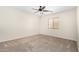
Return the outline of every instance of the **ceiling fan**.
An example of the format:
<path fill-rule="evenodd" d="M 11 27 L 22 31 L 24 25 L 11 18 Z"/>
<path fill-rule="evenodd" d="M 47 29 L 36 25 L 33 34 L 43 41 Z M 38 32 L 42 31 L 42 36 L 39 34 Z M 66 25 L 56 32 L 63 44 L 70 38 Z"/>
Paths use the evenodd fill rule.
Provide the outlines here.
<path fill-rule="evenodd" d="M 39 6 L 39 8 L 37 9 L 34 8 L 32 9 L 37 11 L 35 13 L 41 12 L 39 13 L 42 14 L 45 12 L 54 12 L 52 11 L 44 9 L 47 7 L 45 6 Z"/>

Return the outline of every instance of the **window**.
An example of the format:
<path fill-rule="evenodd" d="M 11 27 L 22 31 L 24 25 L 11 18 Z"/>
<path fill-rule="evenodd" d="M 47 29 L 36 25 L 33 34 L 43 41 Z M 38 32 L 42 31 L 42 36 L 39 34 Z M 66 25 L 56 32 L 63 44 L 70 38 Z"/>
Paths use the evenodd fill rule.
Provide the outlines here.
<path fill-rule="evenodd" d="M 59 17 L 53 17 L 53 18 L 48 20 L 48 28 L 51 29 L 59 29 Z"/>

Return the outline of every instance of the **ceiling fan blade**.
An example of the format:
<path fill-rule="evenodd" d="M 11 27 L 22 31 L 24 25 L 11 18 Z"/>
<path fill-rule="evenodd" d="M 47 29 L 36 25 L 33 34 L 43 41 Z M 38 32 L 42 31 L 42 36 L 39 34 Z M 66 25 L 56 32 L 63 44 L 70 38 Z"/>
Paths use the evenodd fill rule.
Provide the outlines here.
<path fill-rule="evenodd" d="M 52 12 L 54 11 L 47 10 L 43 10 L 43 12 Z"/>
<path fill-rule="evenodd" d="M 38 13 L 40 11 L 37 11 L 33 13 Z"/>
<path fill-rule="evenodd" d="M 31 8 L 34 10 L 38 10 L 39 9 Z"/>
<path fill-rule="evenodd" d="M 42 9 L 45 9 L 45 6 L 43 6 Z"/>

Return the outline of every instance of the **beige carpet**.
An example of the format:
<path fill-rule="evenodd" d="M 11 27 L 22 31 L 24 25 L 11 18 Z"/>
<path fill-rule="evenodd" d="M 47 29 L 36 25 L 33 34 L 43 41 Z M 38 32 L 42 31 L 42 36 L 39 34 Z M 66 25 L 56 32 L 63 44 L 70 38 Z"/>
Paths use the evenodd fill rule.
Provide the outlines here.
<path fill-rule="evenodd" d="M 0 43 L 0 51 L 3 52 L 76 52 L 77 50 L 77 48 L 76 41 L 69 40 L 58 38 L 45 35 L 34 35 L 36 36 L 24 37 L 26 38 L 17 39 L 9 41 L 3 42 Z"/>

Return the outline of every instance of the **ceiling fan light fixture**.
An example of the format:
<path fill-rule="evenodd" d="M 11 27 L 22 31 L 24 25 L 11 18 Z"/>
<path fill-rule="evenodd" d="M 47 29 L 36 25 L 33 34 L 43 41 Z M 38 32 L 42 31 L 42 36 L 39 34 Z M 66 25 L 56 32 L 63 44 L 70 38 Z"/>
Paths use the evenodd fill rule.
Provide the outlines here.
<path fill-rule="evenodd" d="M 38 12 L 42 15 L 47 12 L 53 12 L 49 10 L 44 9 L 47 7 L 45 6 L 39 6 L 39 8 L 37 9 L 33 8 L 33 10 L 38 10 L 34 13 L 38 13 Z"/>

